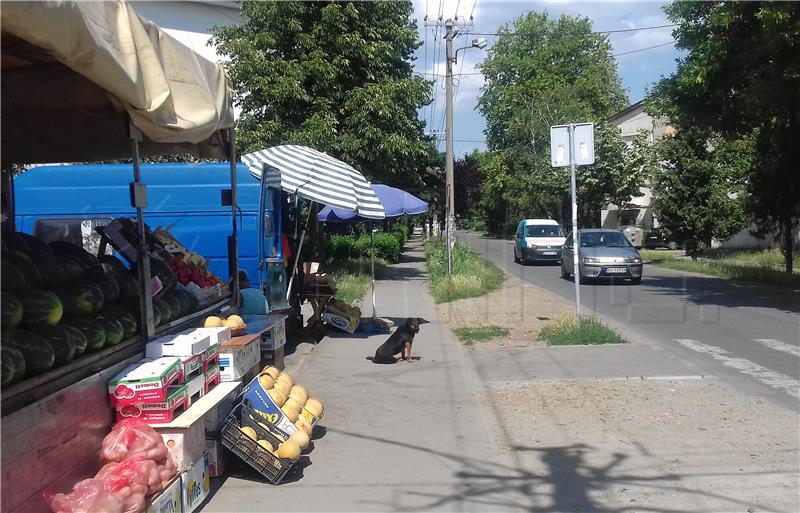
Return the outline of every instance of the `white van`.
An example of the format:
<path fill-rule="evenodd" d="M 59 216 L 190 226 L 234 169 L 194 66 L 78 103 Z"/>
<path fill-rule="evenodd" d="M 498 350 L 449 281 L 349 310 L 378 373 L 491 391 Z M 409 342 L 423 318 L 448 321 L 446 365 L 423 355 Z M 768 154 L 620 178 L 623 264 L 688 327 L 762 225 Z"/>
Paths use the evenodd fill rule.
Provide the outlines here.
<path fill-rule="evenodd" d="M 525 264 L 529 262 L 534 263 L 538 261 L 548 261 L 561 262 L 562 248 L 566 240 L 563 230 L 556 221 L 549 219 L 527 219 L 519 222 L 514 241 L 514 261 L 520 263 Z"/>

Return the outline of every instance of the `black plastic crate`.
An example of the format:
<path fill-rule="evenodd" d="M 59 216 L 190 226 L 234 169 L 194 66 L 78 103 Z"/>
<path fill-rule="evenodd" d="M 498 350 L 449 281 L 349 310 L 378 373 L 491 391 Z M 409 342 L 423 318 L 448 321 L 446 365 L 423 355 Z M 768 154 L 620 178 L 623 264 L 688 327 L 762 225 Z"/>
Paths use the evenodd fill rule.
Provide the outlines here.
<path fill-rule="evenodd" d="M 288 436 L 275 426 L 270 425 L 270 429 L 265 429 L 259 422 L 269 425 L 265 420 L 256 421 L 257 416 L 252 413 L 253 410 L 244 403 L 240 403 L 232 411 L 226 419 L 221 435 L 221 441 L 224 446 L 274 484 L 278 484 L 291 468 L 294 462 L 289 459 L 282 459 L 269 452 L 246 434 L 241 431 L 240 427 L 252 427 L 256 432 L 259 439 L 268 441 L 273 447 L 277 448 L 281 441 L 273 432 L 288 439 Z"/>

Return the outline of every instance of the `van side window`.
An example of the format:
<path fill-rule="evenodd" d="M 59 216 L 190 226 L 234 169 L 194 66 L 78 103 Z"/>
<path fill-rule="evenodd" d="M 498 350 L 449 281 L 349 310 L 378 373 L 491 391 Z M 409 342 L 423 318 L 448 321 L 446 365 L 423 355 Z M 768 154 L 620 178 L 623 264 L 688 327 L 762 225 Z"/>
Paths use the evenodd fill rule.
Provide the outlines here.
<path fill-rule="evenodd" d="M 269 212 L 265 212 L 264 223 L 264 231 L 263 238 L 270 238 L 273 234 L 273 230 L 272 217 Z"/>
<path fill-rule="evenodd" d="M 66 241 L 81 247 L 92 254 L 96 255 L 99 249 L 101 237 L 95 230 L 95 227 L 108 225 L 113 218 L 90 218 L 86 219 L 76 218 L 40 218 L 35 221 L 33 227 L 33 235 L 43 241 L 48 242 L 56 240 Z M 113 254 L 113 248 L 109 245 L 106 250 L 107 254 Z"/>

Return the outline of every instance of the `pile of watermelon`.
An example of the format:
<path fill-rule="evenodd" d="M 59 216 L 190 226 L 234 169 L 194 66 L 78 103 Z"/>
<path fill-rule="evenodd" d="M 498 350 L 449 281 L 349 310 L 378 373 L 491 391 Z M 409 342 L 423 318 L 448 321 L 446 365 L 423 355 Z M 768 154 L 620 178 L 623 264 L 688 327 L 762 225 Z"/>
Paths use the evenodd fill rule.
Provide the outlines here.
<path fill-rule="evenodd" d="M 45 242 L 24 233 L 4 232 L 2 239 L 1 277 L 2 297 L 2 346 L 0 350 L 0 384 L 5 387 L 115 344 L 139 332 L 139 290 L 135 270 L 129 270 L 121 260 L 107 254 L 98 258 L 80 247 L 64 241 Z M 151 260 L 151 273 L 160 278 L 165 288 L 153 300 L 154 318 L 158 326 L 198 310 L 199 306 L 193 294 L 174 287 L 178 280 L 166 264 L 155 258 Z"/>

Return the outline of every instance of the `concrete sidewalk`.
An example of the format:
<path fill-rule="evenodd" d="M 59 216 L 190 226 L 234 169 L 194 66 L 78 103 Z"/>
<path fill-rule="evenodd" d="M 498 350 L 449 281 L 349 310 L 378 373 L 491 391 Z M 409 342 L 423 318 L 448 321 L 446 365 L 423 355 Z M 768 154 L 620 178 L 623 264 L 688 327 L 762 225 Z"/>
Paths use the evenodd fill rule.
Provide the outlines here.
<path fill-rule="evenodd" d="M 325 401 L 326 414 L 316 432 L 313 450 L 298 463 L 301 468 L 278 487 L 260 481 L 257 473 L 244 471 L 228 477 L 205 506 L 203 512 L 288 511 L 510 511 L 527 509 L 524 493 L 508 493 L 518 475 L 506 462 L 512 461 L 481 399 L 486 396 L 462 350 L 451 338 L 448 328 L 439 322 L 427 286 L 423 248 L 419 239 L 408 243 L 402 262 L 389 268 L 377 285 L 378 315 L 399 320 L 412 316 L 425 319 L 413 345 L 417 362 L 383 366 L 367 360 L 388 335 L 330 334 L 299 365 L 291 364 L 297 380 Z M 371 306 L 364 304 L 364 315 L 371 315 Z"/>

